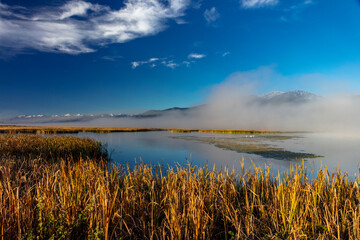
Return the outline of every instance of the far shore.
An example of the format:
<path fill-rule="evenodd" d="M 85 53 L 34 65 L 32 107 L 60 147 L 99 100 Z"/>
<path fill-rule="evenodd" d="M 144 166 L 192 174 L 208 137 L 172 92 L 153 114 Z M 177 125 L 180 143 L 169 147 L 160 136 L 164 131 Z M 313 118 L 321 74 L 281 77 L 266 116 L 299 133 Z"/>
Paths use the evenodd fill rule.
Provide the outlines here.
<path fill-rule="evenodd" d="M 204 133 L 210 133 L 233 134 L 263 134 L 286 133 L 294 133 L 294 131 L 280 131 L 258 130 L 253 130 L 231 129 L 203 129 L 181 128 L 128 128 L 124 127 L 120 128 L 116 127 L 79 127 L 57 126 L 24 126 L 4 125 L 0 126 L 0 134 L 19 134 L 23 133 L 32 134 L 59 134 L 87 132 L 100 133 L 123 132 L 139 132 L 162 131 L 167 131 L 177 133 L 189 133 L 193 132 Z"/>

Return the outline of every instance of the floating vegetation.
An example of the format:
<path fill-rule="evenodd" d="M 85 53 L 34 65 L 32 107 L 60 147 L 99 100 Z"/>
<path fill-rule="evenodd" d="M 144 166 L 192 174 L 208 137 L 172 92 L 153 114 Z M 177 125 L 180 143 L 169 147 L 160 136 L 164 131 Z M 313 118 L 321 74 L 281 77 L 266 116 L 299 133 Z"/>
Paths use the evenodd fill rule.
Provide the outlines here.
<path fill-rule="evenodd" d="M 260 137 L 267 140 L 287 140 L 295 138 L 299 138 L 298 136 L 288 135 L 264 135 Z"/>
<path fill-rule="evenodd" d="M 228 134 L 267 134 L 280 133 L 284 133 L 286 132 L 276 131 L 256 130 L 236 130 L 218 129 L 168 129 L 168 131 L 175 133 L 209 133 Z"/>
<path fill-rule="evenodd" d="M 222 149 L 235 151 L 240 153 L 255 154 L 267 158 L 271 158 L 279 160 L 297 160 L 323 157 L 311 153 L 299 152 L 295 152 L 289 151 L 279 147 L 275 147 L 270 144 L 262 143 L 265 140 L 286 140 L 294 138 L 295 136 L 274 135 L 270 135 L 258 137 L 256 134 L 255 136 L 239 138 L 226 138 L 210 137 L 188 136 L 178 136 L 173 138 L 188 140 L 196 141 L 204 143 L 211 144 L 217 147 Z"/>

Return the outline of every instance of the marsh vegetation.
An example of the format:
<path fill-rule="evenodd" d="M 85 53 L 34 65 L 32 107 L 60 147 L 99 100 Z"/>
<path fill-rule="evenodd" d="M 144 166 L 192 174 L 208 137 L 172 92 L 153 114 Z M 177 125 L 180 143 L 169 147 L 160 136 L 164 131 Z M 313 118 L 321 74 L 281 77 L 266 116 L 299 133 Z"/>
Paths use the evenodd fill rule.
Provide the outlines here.
<path fill-rule="evenodd" d="M 313 176 L 302 163 L 293 167 L 288 171 L 273 177 L 268 166 L 245 168 L 239 173 L 227 168 L 218 171 L 204 167 L 187 166 L 167 169 L 167 175 L 159 167 L 142 164 L 124 170 L 120 166 L 110 165 L 100 142 L 72 137 L 46 137 L 26 135 L 0 136 L 1 155 L 0 166 L 0 239 L 360 239 L 360 178 L 350 181 L 346 173 L 338 171 L 330 172 L 324 167 Z"/>
<path fill-rule="evenodd" d="M 61 127 L 51 126 L 47 127 L 41 126 L 5 126 L 0 126 L 0 133 L 7 134 L 60 134 L 69 133 L 67 134 L 85 132 L 101 133 L 124 132 L 137 132 L 160 131 L 167 131 L 177 133 L 189 133 L 193 132 L 206 133 L 212 133 L 235 134 L 261 134 L 278 133 L 282 132 L 274 131 L 250 130 L 232 130 L 210 129 L 192 129 L 170 128 L 130 128 L 120 127 L 116 128 L 108 127 Z"/>

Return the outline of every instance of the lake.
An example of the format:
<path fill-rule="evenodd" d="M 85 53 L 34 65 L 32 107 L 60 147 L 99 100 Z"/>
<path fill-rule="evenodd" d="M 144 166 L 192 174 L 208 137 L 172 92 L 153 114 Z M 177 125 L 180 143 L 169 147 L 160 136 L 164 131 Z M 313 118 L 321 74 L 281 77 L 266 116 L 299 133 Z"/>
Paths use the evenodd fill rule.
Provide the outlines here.
<path fill-rule="evenodd" d="M 263 166 L 265 163 L 272 166 L 272 173 L 276 174 L 289 169 L 291 165 L 301 163 L 301 159 L 305 159 L 305 164 L 309 169 L 318 170 L 323 163 L 331 171 L 337 168 L 348 172 L 350 176 L 359 173 L 360 151 L 360 138 L 322 133 L 298 133 L 264 134 L 254 134 L 250 135 L 242 134 L 192 133 L 175 133 L 163 131 L 148 132 L 96 133 L 77 133 L 78 136 L 99 140 L 106 145 L 113 161 L 122 165 L 127 164 L 131 167 L 142 162 L 149 164 L 175 167 L 179 165 L 184 166 L 189 163 L 201 167 L 207 164 L 210 168 L 214 167 L 219 170 L 225 167 L 234 168 L 239 172 L 241 160 L 245 162 L 245 167 L 249 168 L 253 162 L 258 166 Z"/>

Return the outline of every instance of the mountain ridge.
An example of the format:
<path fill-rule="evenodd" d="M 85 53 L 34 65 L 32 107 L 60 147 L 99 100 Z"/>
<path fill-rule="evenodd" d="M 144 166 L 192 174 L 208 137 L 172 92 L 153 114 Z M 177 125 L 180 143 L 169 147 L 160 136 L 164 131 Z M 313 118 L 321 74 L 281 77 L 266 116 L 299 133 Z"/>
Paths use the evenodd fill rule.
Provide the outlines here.
<path fill-rule="evenodd" d="M 197 112 L 199 110 L 204 109 L 207 104 L 190 107 L 174 107 L 161 110 L 150 110 L 137 114 L 128 114 L 124 113 L 116 114 L 111 113 L 103 114 L 80 114 L 46 115 L 41 114 L 27 115 L 19 115 L 15 117 L 3 120 L 2 122 L 9 124 L 36 123 L 34 124 L 51 123 L 61 123 L 82 122 L 86 122 L 98 119 L 107 118 L 117 119 L 122 118 L 133 118 L 135 119 L 152 118 L 167 116 L 172 115 L 185 117 Z M 304 91 L 297 90 L 295 91 L 290 91 L 286 92 L 278 91 L 274 91 L 255 96 L 251 99 L 254 103 L 263 104 L 281 105 L 282 104 L 300 104 L 318 100 L 320 97 L 312 93 Z"/>

